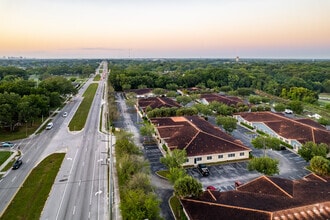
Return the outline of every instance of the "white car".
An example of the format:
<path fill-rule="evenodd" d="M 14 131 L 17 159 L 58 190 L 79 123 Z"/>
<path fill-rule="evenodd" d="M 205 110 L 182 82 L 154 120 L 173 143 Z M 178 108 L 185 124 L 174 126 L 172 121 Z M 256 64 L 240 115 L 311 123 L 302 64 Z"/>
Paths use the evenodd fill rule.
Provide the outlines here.
<path fill-rule="evenodd" d="M 48 130 L 52 129 L 53 125 L 53 123 L 51 122 L 47 124 L 46 129 L 47 130 Z"/>
<path fill-rule="evenodd" d="M 62 115 L 62 117 L 67 117 L 68 115 L 67 111 L 66 113 L 65 111 Z"/>

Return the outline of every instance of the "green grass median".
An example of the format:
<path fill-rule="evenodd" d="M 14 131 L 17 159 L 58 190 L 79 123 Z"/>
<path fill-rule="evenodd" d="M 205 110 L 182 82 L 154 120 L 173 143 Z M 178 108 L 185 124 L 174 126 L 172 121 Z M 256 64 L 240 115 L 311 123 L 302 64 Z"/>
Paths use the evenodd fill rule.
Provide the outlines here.
<path fill-rule="evenodd" d="M 6 210 L 0 218 L 2 220 L 25 219 L 40 219 L 40 216 L 53 184 L 60 167 L 64 158 L 65 154 L 63 153 L 56 153 L 51 155 L 46 158 L 35 168 L 31 172 Z"/>
<path fill-rule="evenodd" d="M 91 105 L 93 101 L 96 91 L 98 87 L 98 84 L 94 83 L 92 83 L 86 90 L 83 95 L 84 99 L 83 100 L 72 119 L 70 122 L 69 127 L 70 131 L 78 131 L 82 129 L 85 125 Z"/>

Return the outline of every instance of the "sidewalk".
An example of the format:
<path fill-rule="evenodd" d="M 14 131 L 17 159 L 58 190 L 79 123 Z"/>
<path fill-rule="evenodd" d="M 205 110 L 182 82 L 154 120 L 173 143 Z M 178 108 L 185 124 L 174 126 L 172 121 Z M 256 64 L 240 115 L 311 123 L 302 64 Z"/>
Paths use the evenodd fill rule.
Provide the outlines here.
<path fill-rule="evenodd" d="M 115 148 L 114 146 L 116 141 L 116 137 L 114 136 L 112 132 L 107 129 L 108 117 L 108 104 L 107 99 L 108 101 L 107 93 L 108 95 L 107 88 L 107 83 L 105 83 L 106 86 L 104 87 L 105 91 L 104 92 L 103 103 L 107 103 L 106 104 L 101 106 L 103 106 L 102 124 L 101 131 L 106 134 L 110 135 L 109 150 L 108 148 L 110 158 L 108 162 L 110 163 L 109 172 L 110 172 L 109 187 L 110 192 L 108 192 L 109 197 L 108 201 L 112 204 L 110 205 L 109 203 L 109 209 L 111 206 L 111 210 L 108 211 L 111 212 L 111 219 L 121 220 L 122 218 L 120 210 L 120 197 L 118 184 L 117 171 L 115 167 L 116 160 L 115 155 Z M 106 80 L 108 79 L 103 79 Z"/>
<path fill-rule="evenodd" d="M 0 175 L 4 175 L 5 177 L 5 175 L 8 171 L 9 170 L 3 171 L 2 171 L 7 165 L 9 163 L 18 155 L 18 151 L 16 150 L 11 149 L 10 151 L 13 152 L 7 160 L 2 164 L 1 163 L 0 170 Z M 0 150 L 1 151 L 8 151 L 6 150 Z"/>

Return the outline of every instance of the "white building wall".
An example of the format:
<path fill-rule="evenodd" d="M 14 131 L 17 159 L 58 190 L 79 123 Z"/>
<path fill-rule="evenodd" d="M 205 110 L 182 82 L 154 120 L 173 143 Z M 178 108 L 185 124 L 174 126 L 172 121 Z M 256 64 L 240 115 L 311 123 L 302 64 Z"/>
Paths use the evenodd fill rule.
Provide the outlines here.
<path fill-rule="evenodd" d="M 233 161 L 237 160 L 248 159 L 249 157 L 249 150 L 244 150 L 246 151 L 242 151 L 223 153 L 207 155 L 195 156 L 191 157 L 187 157 L 188 161 L 182 165 L 186 166 L 190 166 L 203 163 L 204 164 L 215 163 L 220 162 Z"/>

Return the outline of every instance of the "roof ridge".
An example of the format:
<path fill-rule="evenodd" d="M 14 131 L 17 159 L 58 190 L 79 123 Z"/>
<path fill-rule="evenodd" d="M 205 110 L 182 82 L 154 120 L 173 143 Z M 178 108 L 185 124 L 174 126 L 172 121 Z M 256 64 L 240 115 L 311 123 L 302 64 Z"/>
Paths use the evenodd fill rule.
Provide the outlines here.
<path fill-rule="evenodd" d="M 282 115 L 276 114 L 272 112 L 267 112 L 274 115 L 285 119 L 286 120 L 290 121 L 294 123 L 297 123 L 303 126 L 305 126 L 312 129 L 322 130 L 324 130 L 310 125 L 308 124 L 303 123 L 297 120 L 295 120 L 291 118 L 286 117 Z"/>
<path fill-rule="evenodd" d="M 220 139 L 233 144 L 238 145 L 247 149 L 250 150 L 250 148 L 246 147 L 245 146 L 235 142 L 231 141 L 215 135 L 208 133 L 204 131 L 200 131 L 200 132 L 210 136 L 214 137 L 218 139 Z"/>
<path fill-rule="evenodd" d="M 210 194 L 214 201 L 217 201 L 216 197 L 213 195 L 212 191 L 208 189 L 209 190 L 207 190 L 209 194 Z"/>
<path fill-rule="evenodd" d="M 268 211 L 261 210 L 249 208 L 241 207 L 230 205 L 215 203 L 203 201 L 193 199 L 181 198 L 181 200 L 183 200 L 196 203 L 201 203 L 214 206 L 219 206 L 229 208 L 231 208 L 243 210 L 252 211 L 261 213 L 265 213 L 271 215 L 272 215 L 272 212 Z"/>
<path fill-rule="evenodd" d="M 160 99 L 160 97 L 155 97 L 163 104 L 167 104 L 163 101 L 165 100 Z"/>
<path fill-rule="evenodd" d="M 266 180 L 273 184 L 273 185 L 289 197 L 292 198 L 294 197 L 291 195 L 278 185 L 269 178 L 270 177 L 265 176 Z"/>
<path fill-rule="evenodd" d="M 309 173 L 311 174 L 308 174 L 303 177 L 304 179 L 308 177 L 307 176 L 313 175 L 314 176 L 324 182 L 329 182 L 327 180 L 318 175 L 314 173 Z"/>

